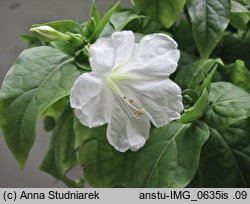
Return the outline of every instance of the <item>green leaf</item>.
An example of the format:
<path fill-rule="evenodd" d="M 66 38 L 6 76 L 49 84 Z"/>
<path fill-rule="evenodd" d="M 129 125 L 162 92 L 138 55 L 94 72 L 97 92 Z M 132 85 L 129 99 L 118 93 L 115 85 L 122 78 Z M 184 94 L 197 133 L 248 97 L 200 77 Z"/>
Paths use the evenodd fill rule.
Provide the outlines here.
<path fill-rule="evenodd" d="M 232 0 L 235 1 L 244 5 L 248 5 L 249 7 L 250 3 L 250 0 Z"/>
<path fill-rule="evenodd" d="M 197 49 L 195 45 L 194 39 L 192 33 L 191 27 L 187 20 L 185 19 L 181 19 L 181 21 L 177 28 L 175 32 L 175 39 L 178 43 L 178 46 L 181 51 L 183 51 L 194 54 L 197 52 Z"/>
<path fill-rule="evenodd" d="M 236 34 L 232 34 L 228 33 L 224 36 L 223 41 L 223 46 L 220 52 L 220 55 L 223 61 L 228 64 L 233 63 L 237 60 L 242 60 L 244 61 L 247 68 L 250 69 L 250 59 L 249 55 L 250 51 L 250 38 L 241 38 Z"/>
<path fill-rule="evenodd" d="M 94 32 L 92 34 L 90 38 L 89 39 L 90 43 L 96 42 L 95 41 L 101 33 L 108 22 L 109 22 L 110 18 L 115 11 L 116 11 L 117 7 L 118 6 L 120 2 L 119 2 L 115 4 L 112 8 L 108 10 L 104 16 L 97 25 Z"/>
<path fill-rule="evenodd" d="M 239 37 L 243 39 L 243 40 L 247 40 L 250 41 L 250 28 L 247 29 L 239 30 L 238 29 L 238 33 Z"/>
<path fill-rule="evenodd" d="M 149 0 L 134 0 L 135 7 L 139 10 L 147 15 L 152 17 L 159 22 L 164 26 L 168 28 L 168 27 L 172 26 L 178 16 L 182 10 L 184 5 L 186 2 L 186 0 L 174 0 L 176 1 L 170 0 L 157 0 L 153 1 Z"/>
<path fill-rule="evenodd" d="M 72 37 L 71 39 L 66 41 L 64 40 L 60 40 L 52 41 L 51 44 L 57 49 L 66 54 L 70 56 L 75 56 L 77 51 L 77 50 L 81 49 L 84 45 L 85 44 L 84 39 L 80 34 L 78 34 L 66 33 Z"/>
<path fill-rule="evenodd" d="M 96 23 L 93 17 L 91 17 L 87 23 L 86 25 L 85 34 L 87 38 L 91 36 L 94 31 L 96 27 Z"/>
<path fill-rule="evenodd" d="M 184 187 L 191 181 L 194 176 L 198 166 L 200 150 L 202 146 L 208 138 L 209 130 L 205 123 L 199 122 L 192 124 L 183 124 L 176 122 L 172 122 L 163 128 L 157 129 L 155 128 L 151 130 L 150 138 L 142 149 L 136 152 L 127 151 L 126 153 L 121 153 L 115 150 L 108 142 L 106 136 L 106 126 L 92 129 L 87 128 L 81 125 L 77 119 L 75 119 L 74 129 L 76 134 L 75 147 L 78 151 L 78 162 L 84 166 L 84 177 L 89 184 L 94 187 L 162 187 Z"/>
<path fill-rule="evenodd" d="M 187 89 L 196 89 L 198 85 L 202 83 L 205 80 L 209 73 L 214 67 L 217 63 L 217 60 L 213 59 L 202 59 L 192 62 L 192 63 L 179 66 L 179 71 L 176 76 L 175 81 L 181 88 L 182 90 Z"/>
<path fill-rule="evenodd" d="M 78 187 L 82 186 L 82 182 L 78 183 L 70 179 L 65 174 L 71 169 L 77 165 L 76 154 L 74 147 L 75 137 L 73 126 L 73 117 L 72 112 L 70 108 L 66 108 L 66 109 L 62 115 L 59 119 L 52 136 L 51 142 L 47 153 L 40 167 L 41 170 L 46 172 L 50 174 L 57 179 L 62 181 L 69 187 Z"/>
<path fill-rule="evenodd" d="M 94 187 L 113 187 L 120 184 L 119 180 L 120 180 L 123 174 L 124 169 L 124 165 L 123 163 L 125 158 L 124 154 L 117 151 L 108 143 L 106 136 L 106 126 L 95 128 L 90 129 L 82 125 L 76 117 L 74 120 L 74 129 L 76 136 L 75 147 L 78 151 L 77 152 L 77 158 L 79 164 L 83 165 L 84 169 L 84 177 L 89 184 Z"/>
<path fill-rule="evenodd" d="M 209 129 L 205 123 L 199 122 L 192 124 L 183 124 L 176 122 L 172 122 L 164 127 L 158 129 L 154 128 L 151 132 L 150 137 L 145 146 L 139 151 L 131 154 L 130 165 L 128 165 L 127 171 L 130 171 L 130 176 L 128 179 L 130 188 L 131 187 L 184 187 L 194 178 L 198 166 L 200 153 L 202 146 L 208 138 L 209 134 Z"/>
<path fill-rule="evenodd" d="M 140 33 L 134 33 L 135 38 L 135 42 L 138 43 L 140 42 L 143 37 L 145 37 L 145 35 Z"/>
<path fill-rule="evenodd" d="M 200 95 L 203 93 L 204 89 L 208 89 L 207 90 L 209 94 L 210 89 L 210 85 L 213 77 L 215 73 L 217 68 L 217 64 L 215 64 L 212 70 L 208 75 L 200 86 L 197 86 L 195 90 L 199 93 L 197 94 Z"/>
<path fill-rule="evenodd" d="M 191 64 L 192 63 L 197 60 L 199 60 L 197 59 L 199 58 L 194 55 L 187 52 L 183 52 L 182 50 L 180 57 L 180 59 L 178 63 L 179 67 L 178 65 L 178 69 L 177 71 L 183 67 L 185 65 Z"/>
<path fill-rule="evenodd" d="M 92 0 L 91 12 L 90 17 L 91 18 L 92 16 L 96 24 L 98 24 L 100 21 L 100 16 L 96 6 L 95 0 Z"/>
<path fill-rule="evenodd" d="M 120 31 L 124 29 L 128 24 L 135 20 L 142 19 L 140 18 L 144 18 L 147 16 L 141 15 L 136 14 L 133 10 L 124 10 L 122 11 L 116 12 L 111 16 L 110 21 L 113 26 L 115 30 L 116 31 Z"/>
<path fill-rule="evenodd" d="M 240 60 L 238 60 L 233 64 L 231 64 L 223 67 L 221 70 L 223 78 L 226 81 L 228 81 L 240 87 L 248 92 L 250 92 L 250 85 L 249 81 L 250 77 L 250 73 L 248 69 L 245 66 L 244 62 Z"/>
<path fill-rule="evenodd" d="M 50 43 L 54 46 L 53 47 L 66 54 L 72 57 L 75 55 L 75 47 L 71 45 L 72 44 L 67 41 L 54 41 Z"/>
<path fill-rule="evenodd" d="M 182 114 L 181 118 L 178 119 L 178 121 L 184 123 L 188 123 L 196 120 L 202 117 L 205 109 L 207 107 L 208 103 L 208 97 L 210 90 L 210 86 L 212 78 L 213 77 L 217 67 L 217 64 L 214 64 L 214 68 L 212 70 L 208 75 L 201 85 L 197 86 L 195 90 L 197 94 L 197 96 L 201 96 L 200 97 L 196 102 L 193 107 L 186 109 L 184 109 L 184 114 Z M 183 98 L 184 100 L 185 98 L 185 94 Z M 191 89 L 186 89 L 189 90 Z M 190 90 L 189 92 L 191 93 Z"/>
<path fill-rule="evenodd" d="M 145 34 L 149 34 L 157 32 L 162 32 L 162 31 L 164 28 L 163 29 L 162 25 L 148 17 L 149 18 L 144 18 L 140 19 L 141 23 L 142 24 L 137 25 L 136 23 L 134 26 L 135 28 L 132 30 L 134 30 L 138 27 L 136 31 L 136 32 Z"/>
<path fill-rule="evenodd" d="M 211 88 L 210 92 L 209 99 L 210 104 L 203 118 L 210 127 L 218 129 L 222 129 L 227 127 L 234 123 L 247 118 L 250 116 L 250 94 L 228 82 L 217 82 L 211 84 Z"/>
<path fill-rule="evenodd" d="M 250 167 L 250 120 L 248 119 L 234 124 L 224 130 L 220 130 L 212 129 L 209 139 L 205 144 L 202 149 L 199 169 L 200 185 L 199 187 L 217 187 L 221 188 L 232 187 L 236 188 L 246 187 L 250 187 L 250 173 L 249 175 Z"/>
<path fill-rule="evenodd" d="M 250 18 L 250 11 L 241 3 L 234 0 L 232 0 L 231 3 L 231 11 L 230 24 L 237 29 L 242 29 L 247 28 L 247 23 L 249 22 Z"/>
<path fill-rule="evenodd" d="M 111 36 L 114 31 L 115 33 L 115 30 L 113 26 L 110 22 L 110 20 L 105 26 L 101 33 L 100 34 L 98 38 L 106 38 Z"/>
<path fill-rule="evenodd" d="M 235 0 L 231 0 L 231 12 L 238 13 L 248 13 L 249 11 L 245 5 L 239 1 Z"/>
<path fill-rule="evenodd" d="M 211 53 L 223 36 L 224 31 L 226 28 L 229 22 L 231 5 L 230 4 L 231 0 L 188 0 L 188 5 L 187 3 L 188 11 L 190 16 L 192 27 L 192 32 L 197 46 L 200 53 L 201 57 L 208 58 Z"/>
<path fill-rule="evenodd" d="M 208 92 L 206 88 L 203 91 L 202 95 L 200 97 L 193 107 L 192 107 L 188 109 L 184 110 L 184 112 L 181 117 L 176 121 L 183 123 L 188 123 L 196 120 L 202 117 L 203 115 L 203 113 L 208 104 Z"/>
<path fill-rule="evenodd" d="M 2 86 L 0 94 L 0 127 L 1 127 L 7 144 L 22 169 L 24 165 L 35 139 L 35 132 L 37 116 L 40 114 L 52 104 L 61 98 L 69 94 L 69 92 L 75 80 L 80 74 L 72 59 L 55 49 L 50 47 L 43 46 L 29 49 L 22 52 L 17 59 L 15 64 L 11 68 L 7 74 Z"/>

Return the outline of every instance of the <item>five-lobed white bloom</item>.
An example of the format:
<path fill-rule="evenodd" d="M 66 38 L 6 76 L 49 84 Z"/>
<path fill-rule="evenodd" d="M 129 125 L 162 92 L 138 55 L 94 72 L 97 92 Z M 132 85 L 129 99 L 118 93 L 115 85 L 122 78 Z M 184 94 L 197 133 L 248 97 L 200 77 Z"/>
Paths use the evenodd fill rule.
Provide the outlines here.
<path fill-rule="evenodd" d="M 70 99 L 71 107 L 75 109 L 75 114 L 82 124 L 88 127 L 96 127 L 108 123 L 107 132 L 107 137 L 110 144 L 114 146 L 117 150 L 123 152 L 129 149 L 136 151 L 142 147 L 149 136 L 150 125 L 150 121 L 157 127 L 161 127 L 174 120 L 180 117 L 180 113 L 183 109 L 181 90 L 178 85 L 169 79 L 170 74 L 176 70 L 180 54 L 177 48 L 177 43 L 170 37 L 164 34 L 152 34 L 145 36 L 137 45 L 133 32 L 130 31 L 114 32 L 111 37 L 98 39 L 90 48 L 90 64 L 92 72 L 81 75 L 75 82 L 71 92 Z"/>

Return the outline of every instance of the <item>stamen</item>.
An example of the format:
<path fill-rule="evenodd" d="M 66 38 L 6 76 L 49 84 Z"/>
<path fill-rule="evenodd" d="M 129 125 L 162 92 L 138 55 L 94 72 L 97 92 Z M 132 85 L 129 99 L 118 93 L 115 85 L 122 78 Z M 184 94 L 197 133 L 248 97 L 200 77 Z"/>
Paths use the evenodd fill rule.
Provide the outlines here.
<path fill-rule="evenodd" d="M 121 104 L 124 106 L 125 110 L 127 110 L 128 114 L 131 116 L 133 116 L 133 113 L 130 109 L 126 103 L 125 104 L 123 99 L 122 101 L 121 99 L 125 97 L 126 100 L 126 98 L 122 93 L 116 85 L 110 78 L 111 77 L 107 77 L 106 80 L 108 84 L 113 91 L 114 93 L 117 97 Z"/>
<path fill-rule="evenodd" d="M 107 83 L 113 91 L 115 95 L 116 95 L 118 99 L 130 116 L 132 116 L 138 119 L 139 119 L 140 116 L 144 114 L 145 110 L 142 106 L 142 108 L 138 108 L 131 104 L 134 102 L 133 99 L 129 99 L 129 101 L 127 98 L 121 91 L 112 79 L 108 76 L 106 79 Z"/>
<path fill-rule="evenodd" d="M 136 111 L 133 113 L 137 116 L 140 116 L 144 114 L 145 110 L 146 109 L 142 108 L 138 111 Z"/>

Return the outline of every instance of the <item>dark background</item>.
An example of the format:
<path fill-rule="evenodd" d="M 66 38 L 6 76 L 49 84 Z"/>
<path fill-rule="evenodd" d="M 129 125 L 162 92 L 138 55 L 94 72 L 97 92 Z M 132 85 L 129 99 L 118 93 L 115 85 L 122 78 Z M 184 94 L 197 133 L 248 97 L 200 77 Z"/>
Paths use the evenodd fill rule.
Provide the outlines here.
<path fill-rule="evenodd" d="M 25 47 L 25 43 L 20 40 L 20 35 L 28 33 L 32 24 L 39 23 L 45 23 L 51 21 L 58 20 L 71 19 L 80 22 L 86 21 L 90 12 L 91 0 L 0 0 L 0 84 L 2 84 L 4 77 L 18 55 Z M 7 147 L 0 132 L 0 187 L 65 187 L 62 183 L 57 181 L 49 175 L 43 172 L 38 169 L 43 157 L 47 151 L 50 139 L 50 134 L 46 133 L 42 128 L 41 122 L 39 122 L 37 128 L 37 136 L 35 144 L 32 149 L 24 170 L 21 171 Z M 118 2 L 115 0 L 96 0 L 97 6 L 101 13 L 104 13 L 112 3 Z M 81 172 L 79 167 L 71 171 L 71 176 L 76 176 Z M 123 0 L 121 4 L 126 7 L 130 7 L 130 0 Z"/>

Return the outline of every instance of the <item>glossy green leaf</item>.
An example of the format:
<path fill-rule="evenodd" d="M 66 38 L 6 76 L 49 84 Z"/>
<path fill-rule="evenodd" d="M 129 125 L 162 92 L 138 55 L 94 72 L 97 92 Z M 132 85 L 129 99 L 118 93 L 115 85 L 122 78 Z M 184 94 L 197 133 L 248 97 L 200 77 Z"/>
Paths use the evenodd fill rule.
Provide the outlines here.
<path fill-rule="evenodd" d="M 172 26 L 178 16 L 181 12 L 185 3 L 186 3 L 186 0 L 174 0 L 176 1 L 170 0 L 153 0 L 155 1 L 147 0 L 134 0 L 135 7 L 142 12 L 149 16 L 153 17 L 153 18 L 164 26 L 168 28 L 168 27 Z"/>
<path fill-rule="evenodd" d="M 189 13 L 192 25 L 192 32 L 197 46 L 200 53 L 201 57 L 208 58 L 215 47 L 219 42 L 223 36 L 224 31 L 229 23 L 231 6 L 231 0 L 189 0 L 187 1 L 188 13 Z"/>
<path fill-rule="evenodd" d="M 62 181 L 69 187 L 78 187 L 82 186 L 82 181 L 78 182 L 70 179 L 66 175 L 68 171 L 77 165 L 76 154 L 74 147 L 75 137 L 73 126 L 73 116 L 72 111 L 68 107 L 59 119 L 53 132 L 53 133 L 49 149 L 40 167 L 41 170 L 46 172 L 50 174 L 57 179 Z"/>
<path fill-rule="evenodd" d="M 72 59 L 53 48 L 44 46 L 28 49 L 22 52 L 17 59 L 15 64 L 11 68 L 7 74 L 2 86 L 0 93 L 0 124 L 6 142 L 19 164 L 21 168 L 23 167 L 33 144 L 35 139 L 35 133 L 37 116 L 43 112 L 49 106 L 61 98 L 69 94 L 69 92 L 75 80 L 80 74 Z"/>
<path fill-rule="evenodd" d="M 246 119 L 235 124 L 223 130 L 212 129 L 211 134 L 208 141 L 204 145 L 202 150 L 199 171 L 200 183 L 199 187 L 217 187 L 221 188 L 232 187 L 237 188 L 250 186 L 250 177 L 249 173 L 250 169 L 250 120 Z"/>
<path fill-rule="evenodd" d="M 209 102 L 210 104 L 204 116 L 204 119 L 209 126 L 213 128 L 220 129 L 225 128 L 238 121 L 248 118 L 250 115 L 250 94 L 230 83 L 226 82 L 217 82 L 211 84 L 211 88 L 209 98 Z"/>
<path fill-rule="evenodd" d="M 240 60 L 238 60 L 233 64 L 231 64 L 226 66 L 221 69 L 222 74 L 225 81 L 228 81 L 240 87 L 248 92 L 250 92 L 250 85 L 249 81 L 250 77 L 250 73 L 248 69 L 245 66 L 244 62 Z"/>
<path fill-rule="evenodd" d="M 145 146 L 139 151 L 131 154 L 130 164 L 127 168 L 131 175 L 128 179 L 130 187 L 181 187 L 185 187 L 193 178 L 198 167 L 200 153 L 202 146 L 208 138 L 209 134 L 209 129 L 205 123 L 199 122 L 192 124 L 183 124 L 176 122 L 172 122 L 164 127 L 158 129 L 154 128 L 151 132 L 150 137 Z"/>
<path fill-rule="evenodd" d="M 217 63 L 217 60 L 211 59 L 199 59 L 201 60 L 197 60 L 189 64 L 181 65 L 179 68 L 180 71 L 177 74 L 175 78 L 175 82 L 183 89 L 181 90 L 188 89 L 196 89 L 198 85 L 200 85 L 206 78 L 210 72 L 214 67 Z"/>

